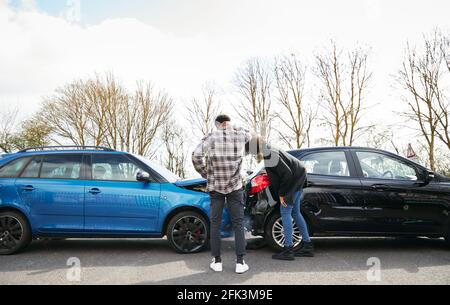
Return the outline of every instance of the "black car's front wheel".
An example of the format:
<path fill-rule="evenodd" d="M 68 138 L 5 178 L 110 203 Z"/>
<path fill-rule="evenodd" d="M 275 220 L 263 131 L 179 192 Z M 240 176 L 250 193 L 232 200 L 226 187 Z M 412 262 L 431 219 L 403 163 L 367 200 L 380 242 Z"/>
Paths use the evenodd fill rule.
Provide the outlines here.
<path fill-rule="evenodd" d="M 204 251 L 209 246 L 209 232 L 206 219 L 199 213 L 192 211 L 188 211 L 186 212 L 182 212 L 174 216 L 169 222 L 167 230 L 167 238 L 172 249 L 181 254 L 190 254 Z"/>
<path fill-rule="evenodd" d="M 266 224 L 265 233 L 265 239 L 268 245 L 275 250 L 279 251 L 283 250 L 285 241 L 286 239 L 283 225 L 281 216 L 279 213 L 275 213 L 270 216 Z M 298 227 L 294 222 L 294 232 L 293 236 L 294 246 L 295 247 L 299 246 L 302 240 L 302 236 Z"/>
<path fill-rule="evenodd" d="M 0 213 L 0 255 L 8 255 L 15 254 L 29 245 L 32 239 L 30 227 L 27 221 L 20 213 L 12 212 L 4 212 Z"/>

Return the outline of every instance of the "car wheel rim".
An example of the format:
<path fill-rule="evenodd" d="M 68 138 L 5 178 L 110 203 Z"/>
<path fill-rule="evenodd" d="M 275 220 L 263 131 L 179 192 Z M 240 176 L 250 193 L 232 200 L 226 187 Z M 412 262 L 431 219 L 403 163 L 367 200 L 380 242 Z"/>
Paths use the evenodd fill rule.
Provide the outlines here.
<path fill-rule="evenodd" d="M 275 222 L 272 228 L 272 235 L 273 239 L 279 247 L 283 248 L 286 245 L 284 244 L 286 239 L 283 226 L 281 217 L 275 221 Z M 293 220 L 294 228 L 294 232 L 293 236 L 294 246 L 295 247 L 299 246 L 302 240 L 302 237 L 299 229 Z"/>
<path fill-rule="evenodd" d="M 207 236 L 207 232 L 205 223 L 199 218 L 194 216 L 188 216 L 180 219 L 176 222 L 173 228 L 172 233 L 172 239 L 174 243 L 178 250 L 185 253 L 190 253 L 195 252 L 202 248 L 206 242 Z"/>
<path fill-rule="evenodd" d="M 14 217 L 8 216 L 2 216 L 0 219 L 0 250 L 11 250 L 15 249 L 21 240 L 23 236 L 23 229 L 22 225 L 19 220 Z"/>

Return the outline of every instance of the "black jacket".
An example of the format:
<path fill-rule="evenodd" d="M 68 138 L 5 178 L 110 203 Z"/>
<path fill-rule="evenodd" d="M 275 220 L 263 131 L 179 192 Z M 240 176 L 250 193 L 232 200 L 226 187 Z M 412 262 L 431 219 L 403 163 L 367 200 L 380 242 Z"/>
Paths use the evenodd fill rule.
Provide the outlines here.
<path fill-rule="evenodd" d="M 272 148 L 267 146 L 264 153 L 264 157 L 265 167 L 271 183 L 273 191 L 280 197 L 285 197 L 286 204 L 293 204 L 293 194 L 302 190 L 306 183 L 307 179 L 307 175 L 306 170 L 298 159 L 284 151 Z"/>

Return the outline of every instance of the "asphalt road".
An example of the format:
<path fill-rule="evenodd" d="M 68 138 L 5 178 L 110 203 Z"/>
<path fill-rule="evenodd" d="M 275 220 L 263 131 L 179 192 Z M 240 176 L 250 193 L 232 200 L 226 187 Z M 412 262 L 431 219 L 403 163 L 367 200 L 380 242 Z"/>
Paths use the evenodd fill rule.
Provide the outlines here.
<path fill-rule="evenodd" d="M 360 239 L 326 238 L 315 240 L 317 251 L 316 258 L 300 259 L 293 262 L 272 261 L 270 249 L 250 251 L 247 260 L 251 268 L 250 272 L 244 275 L 234 275 L 234 261 L 233 242 L 229 240 L 224 241 L 224 273 L 216 274 L 208 270 L 210 258 L 208 253 L 189 255 L 178 255 L 170 250 L 165 240 L 84 240 L 42 241 L 34 242 L 24 253 L 14 256 L 0 257 L 0 284 L 172 284 L 176 285 L 231 284 L 247 284 L 251 285 L 270 284 L 450 284 L 450 253 L 441 240 L 415 239 Z M 380 263 L 380 273 L 375 272 Z M 82 268 L 76 268 L 78 260 Z"/>

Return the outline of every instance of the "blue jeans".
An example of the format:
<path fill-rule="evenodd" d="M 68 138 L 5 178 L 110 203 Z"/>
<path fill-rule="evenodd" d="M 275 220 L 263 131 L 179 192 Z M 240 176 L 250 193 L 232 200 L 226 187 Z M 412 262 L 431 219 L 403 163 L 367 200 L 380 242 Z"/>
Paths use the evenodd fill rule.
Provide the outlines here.
<path fill-rule="evenodd" d="M 300 211 L 301 206 L 302 192 L 300 191 L 294 194 L 294 204 L 289 204 L 288 202 L 288 207 L 286 208 L 281 205 L 281 213 L 284 230 L 285 236 L 285 246 L 290 247 L 294 246 L 293 237 L 293 219 L 300 230 L 304 242 L 311 242 L 306 222 Z"/>

